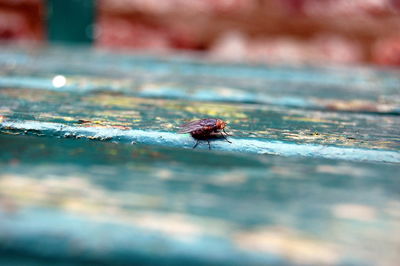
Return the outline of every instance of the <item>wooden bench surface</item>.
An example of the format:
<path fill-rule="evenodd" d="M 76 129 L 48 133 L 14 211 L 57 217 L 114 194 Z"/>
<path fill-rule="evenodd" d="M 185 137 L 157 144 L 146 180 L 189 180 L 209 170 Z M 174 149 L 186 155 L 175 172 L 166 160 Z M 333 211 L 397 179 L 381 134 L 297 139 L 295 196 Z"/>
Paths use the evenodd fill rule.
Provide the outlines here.
<path fill-rule="evenodd" d="M 38 48 L 26 53 L 23 49 L 3 47 L 0 51 L 0 252 L 0 262 L 11 264 L 75 263 L 154 264 L 214 264 L 263 265 L 267 264 L 360 265 L 395 265 L 399 261 L 400 235 L 400 166 L 400 71 L 357 67 L 299 67 L 230 65 L 184 56 L 170 57 L 116 54 L 82 48 Z M 232 144 L 219 140 L 212 141 L 212 151 L 203 143 L 193 150 L 194 141 L 186 134 L 177 134 L 178 126 L 187 121 L 206 117 L 218 117 L 228 121 Z"/>

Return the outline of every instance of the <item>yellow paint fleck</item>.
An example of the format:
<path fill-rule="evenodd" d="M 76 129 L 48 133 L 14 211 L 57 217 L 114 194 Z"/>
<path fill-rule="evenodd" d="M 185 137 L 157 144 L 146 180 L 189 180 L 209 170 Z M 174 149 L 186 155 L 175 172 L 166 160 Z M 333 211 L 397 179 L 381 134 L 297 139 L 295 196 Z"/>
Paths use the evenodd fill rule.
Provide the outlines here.
<path fill-rule="evenodd" d="M 345 173 L 352 176 L 357 177 L 365 177 L 370 175 L 369 171 L 361 167 L 357 167 L 353 165 L 340 165 L 342 164 L 334 165 L 327 165 L 321 164 L 323 165 L 318 165 L 316 168 L 316 172 L 320 173 L 329 174 L 341 174 Z"/>
<path fill-rule="evenodd" d="M 344 100 L 329 100 L 325 101 L 322 101 L 327 108 L 331 110 L 343 110 L 360 111 L 383 112 L 389 112 L 395 109 L 397 105 L 393 104 L 388 104 L 365 100 L 352 100 L 348 101 Z"/>
<path fill-rule="evenodd" d="M 173 177 L 173 172 L 167 169 L 162 169 L 158 170 L 155 174 L 158 178 L 165 180 L 170 179 Z"/>
<path fill-rule="evenodd" d="M 288 228 L 275 228 L 261 228 L 261 229 L 248 232 L 241 232 L 234 237 L 235 243 L 241 248 L 254 252 L 254 251 L 277 254 L 278 255 L 287 258 L 296 264 L 311 264 L 315 265 L 328 264 L 336 264 L 340 257 L 337 247 L 331 244 L 314 239 L 307 238 Z"/>
<path fill-rule="evenodd" d="M 109 152 L 109 154 L 114 156 L 118 154 L 118 151 L 115 149 L 110 149 Z"/>
<path fill-rule="evenodd" d="M 332 211 L 333 215 L 338 218 L 345 219 L 357 220 L 366 222 L 373 221 L 376 217 L 376 211 L 373 207 L 365 205 L 353 204 L 338 204 L 340 205 L 333 206 Z"/>
<path fill-rule="evenodd" d="M 202 233 L 204 229 L 200 226 L 190 220 L 188 216 L 177 214 L 167 214 L 147 213 L 149 214 L 144 214 L 133 217 L 133 221 L 135 225 L 143 228 L 148 230 L 157 231 L 164 234 L 170 235 L 172 237 L 185 238 L 192 238 Z"/>
<path fill-rule="evenodd" d="M 140 104 L 153 104 L 156 102 L 160 103 L 162 101 L 160 100 L 140 98 L 139 98 L 127 96 L 112 95 L 102 94 L 104 95 L 88 96 L 81 99 L 85 102 L 91 103 L 102 106 L 117 106 L 121 107 L 132 108 L 136 107 Z"/>
<path fill-rule="evenodd" d="M 331 123 L 335 124 L 339 123 L 337 121 L 327 120 L 319 118 L 315 118 L 299 117 L 284 116 L 283 118 L 284 120 L 299 121 L 304 122 L 321 123 Z"/>
<path fill-rule="evenodd" d="M 175 126 L 173 124 L 169 123 L 161 125 L 165 128 L 174 128 Z"/>
<path fill-rule="evenodd" d="M 55 115 L 47 113 L 41 113 L 40 115 L 39 113 L 39 118 L 56 119 L 58 119 L 66 121 L 76 121 L 76 118 L 68 116 L 63 116 Z"/>
<path fill-rule="evenodd" d="M 202 117 L 200 118 L 211 117 L 224 118 L 228 118 L 232 120 L 236 120 L 245 119 L 249 117 L 245 114 L 246 113 L 240 111 L 240 110 L 237 106 L 233 106 L 221 104 L 207 104 L 203 103 L 201 104 L 184 106 L 183 109 L 184 110 L 191 113 L 197 114 Z"/>
<path fill-rule="evenodd" d="M 247 175 L 244 173 L 240 171 L 231 171 L 224 174 L 222 174 L 217 177 L 211 181 L 211 183 L 224 186 L 229 185 L 235 185 L 240 184 L 246 182 L 247 178 Z"/>

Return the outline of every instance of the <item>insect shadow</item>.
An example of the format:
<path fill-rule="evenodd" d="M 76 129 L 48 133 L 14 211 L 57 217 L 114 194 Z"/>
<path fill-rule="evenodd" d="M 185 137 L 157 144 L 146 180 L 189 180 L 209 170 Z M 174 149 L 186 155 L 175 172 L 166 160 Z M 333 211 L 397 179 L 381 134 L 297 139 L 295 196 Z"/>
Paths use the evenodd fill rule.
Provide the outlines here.
<path fill-rule="evenodd" d="M 193 139 L 197 140 L 196 141 L 195 145 L 193 146 L 193 150 L 194 149 L 198 146 L 201 141 L 207 141 L 208 146 L 211 151 L 211 146 L 210 141 L 218 140 L 222 140 L 223 139 L 230 143 L 233 143 L 227 139 L 225 135 L 221 132 L 220 134 L 216 133 L 217 134 L 212 134 L 205 136 L 193 136 L 192 134 Z M 231 136 L 229 134 L 224 131 L 225 132 L 227 136 Z"/>

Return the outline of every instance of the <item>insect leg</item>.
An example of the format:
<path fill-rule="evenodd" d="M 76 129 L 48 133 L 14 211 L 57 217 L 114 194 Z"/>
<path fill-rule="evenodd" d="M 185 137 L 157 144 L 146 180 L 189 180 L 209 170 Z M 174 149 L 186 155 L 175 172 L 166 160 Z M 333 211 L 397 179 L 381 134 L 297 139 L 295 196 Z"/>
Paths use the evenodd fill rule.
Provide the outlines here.
<path fill-rule="evenodd" d="M 221 135 L 227 142 L 232 143 L 231 140 L 230 142 L 222 132 Z"/>
<path fill-rule="evenodd" d="M 210 151 L 211 149 L 211 147 L 210 142 L 211 141 L 207 140 L 209 148 Z"/>
<path fill-rule="evenodd" d="M 226 132 L 225 129 L 222 129 L 224 133 L 228 136 L 232 136 Z"/>
<path fill-rule="evenodd" d="M 194 150 L 196 148 L 200 141 L 198 139 L 193 147 Z"/>

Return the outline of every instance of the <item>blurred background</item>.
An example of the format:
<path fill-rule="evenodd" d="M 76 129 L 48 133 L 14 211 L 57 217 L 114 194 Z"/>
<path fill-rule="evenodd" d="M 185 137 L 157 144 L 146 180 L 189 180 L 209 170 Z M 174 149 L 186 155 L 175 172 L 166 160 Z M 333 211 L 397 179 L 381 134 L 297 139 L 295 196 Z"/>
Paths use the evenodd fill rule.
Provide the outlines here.
<path fill-rule="evenodd" d="M 50 42 L 91 43 L 95 46 L 115 50 L 131 50 L 164 53 L 180 51 L 198 52 L 211 59 L 231 62 L 303 64 L 369 64 L 389 66 L 400 66 L 400 0 L 189 0 L 83 0 L 0 0 L 0 40 L 22 43 L 29 42 L 46 43 Z"/>

